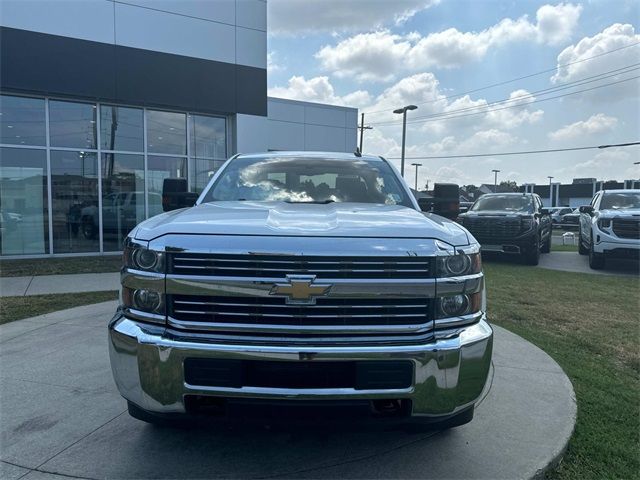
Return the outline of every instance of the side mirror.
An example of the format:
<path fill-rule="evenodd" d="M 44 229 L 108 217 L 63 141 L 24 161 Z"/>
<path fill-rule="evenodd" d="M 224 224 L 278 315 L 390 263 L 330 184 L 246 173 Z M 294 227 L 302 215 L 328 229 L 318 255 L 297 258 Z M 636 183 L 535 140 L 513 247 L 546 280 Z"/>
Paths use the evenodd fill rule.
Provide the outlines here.
<path fill-rule="evenodd" d="M 579 212 L 591 215 L 593 214 L 594 210 L 593 206 L 589 205 L 584 205 L 579 207 Z"/>
<path fill-rule="evenodd" d="M 182 178 L 168 178 L 163 180 L 162 203 L 163 211 L 170 211 L 181 208 L 193 206 L 195 203 L 199 195 L 195 193 L 187 191 L 187 180 Z"/>

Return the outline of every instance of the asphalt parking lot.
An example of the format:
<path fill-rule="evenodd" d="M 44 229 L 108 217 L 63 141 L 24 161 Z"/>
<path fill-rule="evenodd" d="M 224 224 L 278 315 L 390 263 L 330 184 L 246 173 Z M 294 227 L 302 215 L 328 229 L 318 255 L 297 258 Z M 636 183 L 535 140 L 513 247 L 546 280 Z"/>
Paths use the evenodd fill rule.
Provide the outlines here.
<path fill-rule="evenodd" d="M 640 262 L 630 259 L 607 259 L 605 267 L 601 270 L 594 270 L 589 267 L 588 256 L 584 255 L 580 255 L 576 252 L 555 252 L 553 251 L 548 254 L 541 254 L 540 261 L 538 267 L 543 268 L 563 271 L 592 274 L 614 275 L 619 276 L 638 276 L 640 273 Z"/>
<path fill-rule="evenodd" d="M 320 418 L 317 427 L 303 428 L 229 427 L 188 429 L 158 428 L 130 418 L 111 377 L 106 344 L 106 325 L 115 308 L 115 302 L 106 302 L 9 323 L 0 327 L 0 379 L 0 436 L 2 444 L 0 470 L 1 479 L 126 478 L 409 478 L 533 478 L 560 457 L 573 430 L 577 411 L 572 384 L 558 365 L 546 353 L 511 333 L 496 326 L 492 376 L 471 424 L 443 432 L 413 432 L 395 427 L 328 428 Z"/>

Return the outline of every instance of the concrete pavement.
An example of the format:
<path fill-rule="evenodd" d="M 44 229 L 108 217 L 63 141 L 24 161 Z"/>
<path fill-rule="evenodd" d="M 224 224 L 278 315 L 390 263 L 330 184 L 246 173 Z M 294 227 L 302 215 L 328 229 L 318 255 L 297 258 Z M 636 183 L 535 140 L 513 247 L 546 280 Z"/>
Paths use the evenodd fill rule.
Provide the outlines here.
<path fill-rule="evenodd" d="M 0 277 L 0 297 L 68 293 L 116 290 L 120 288 L 120 272 L 110 272 L 108 273 L 72 274 L 62 275 L 51 275 L 16 277 Z"/>
<path fill-rule="evenodd" d="M 68 478 L 236 478 L 263 477 L 310 478 L 533 478 L 561 456 L 574 427 L 576 412 L 575 396 L 570 382 L 559 366 L 546 353 L 508 331 L 495 327 L 494 367 L 491 379 L 472 423 L 446 432 L 414 433 L 386 428 L 332 430 L 325 427 L 298 429 L 276 429 L 237 427 L 162 430 L 128 417 L 125 401 L 119 395 L 111 378 L 107 349 L 107 323 L 115 308 L 114 301 L 49 314 L 0 326 L 0 477 L 4 479 Z"/>
<path fill-rule="evenodd" d="M 541 268 L 572 272 L 594 274 L 624 276 L 640 276 L 640 264 L 636 261 L 629 259 L 607 259 L 605 268 L 601 270 L 594 270 L 589 267 L 587 255 L 580 255 L 576 252 L 555 252 L 553 251 L 548 254 L 542 254 L 540 257 L 540 262 L 538 266 Z"/>

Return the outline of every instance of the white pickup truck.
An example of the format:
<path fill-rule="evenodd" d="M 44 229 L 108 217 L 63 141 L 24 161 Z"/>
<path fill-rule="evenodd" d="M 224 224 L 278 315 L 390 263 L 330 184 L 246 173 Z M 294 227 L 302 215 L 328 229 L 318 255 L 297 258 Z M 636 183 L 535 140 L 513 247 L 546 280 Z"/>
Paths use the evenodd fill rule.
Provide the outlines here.
<path fill-rule="evenodd" d="M 463 227 L 440 216 L 423 212 L 396 170 L 384 158 L 341 153 L 273 152 L 232 157 L 216 174 L 194 204 L 188 195 L 162 199 L 166 209 L 191 202 L 191 206 L 155 216 L 135 227 L 126 239 L 122 277 L 121 304 L 109 325 L 111 366 L 118 388 L 128 402 L 130 415 L 149 422 L 162 422 L 189 417 L 226 418 L 254 416 L 276 419 L 323 410 L 332 414 L 320 418 L 375 418 L 379 421 L 424 422 L 447 428 L 469 422 L 487 381 L 491 363 L 493 334 L 486 318 L 485 288 L 478 243 Z"/>
<path fill-rule="evenodd" d="M 592 199 L 591 203 L 580 207 L 579 242 L 579 253 L 583 255 L 589 255 L 589 264 L 592 269 L 603 269 L 607 258 L 619 258 L 636 259 L 640 258 L 640 190 L 629 190 L 606 190 L 598 191 Z"/>

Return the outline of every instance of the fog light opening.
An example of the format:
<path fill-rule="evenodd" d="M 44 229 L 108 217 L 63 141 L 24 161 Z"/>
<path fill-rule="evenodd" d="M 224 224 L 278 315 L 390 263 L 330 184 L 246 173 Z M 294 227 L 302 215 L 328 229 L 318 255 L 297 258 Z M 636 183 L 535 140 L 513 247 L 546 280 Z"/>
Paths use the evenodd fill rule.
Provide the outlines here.
<path fill-rule="evenodd" d="M 373 416 L 405 416 L 410 414 L 410 400 L 404 399 L 381 399 L 379 400 L 373 400 L 371 403 Z"/>
<path fill-rule="evenodd" d="M 147 311 L 156 311 L 160 306 L 161 299 L 159 293 L 154 291 L 144 289 L 134 290 L 133 298 L 133 302 L 135 307 L 140 310 Z"/>

